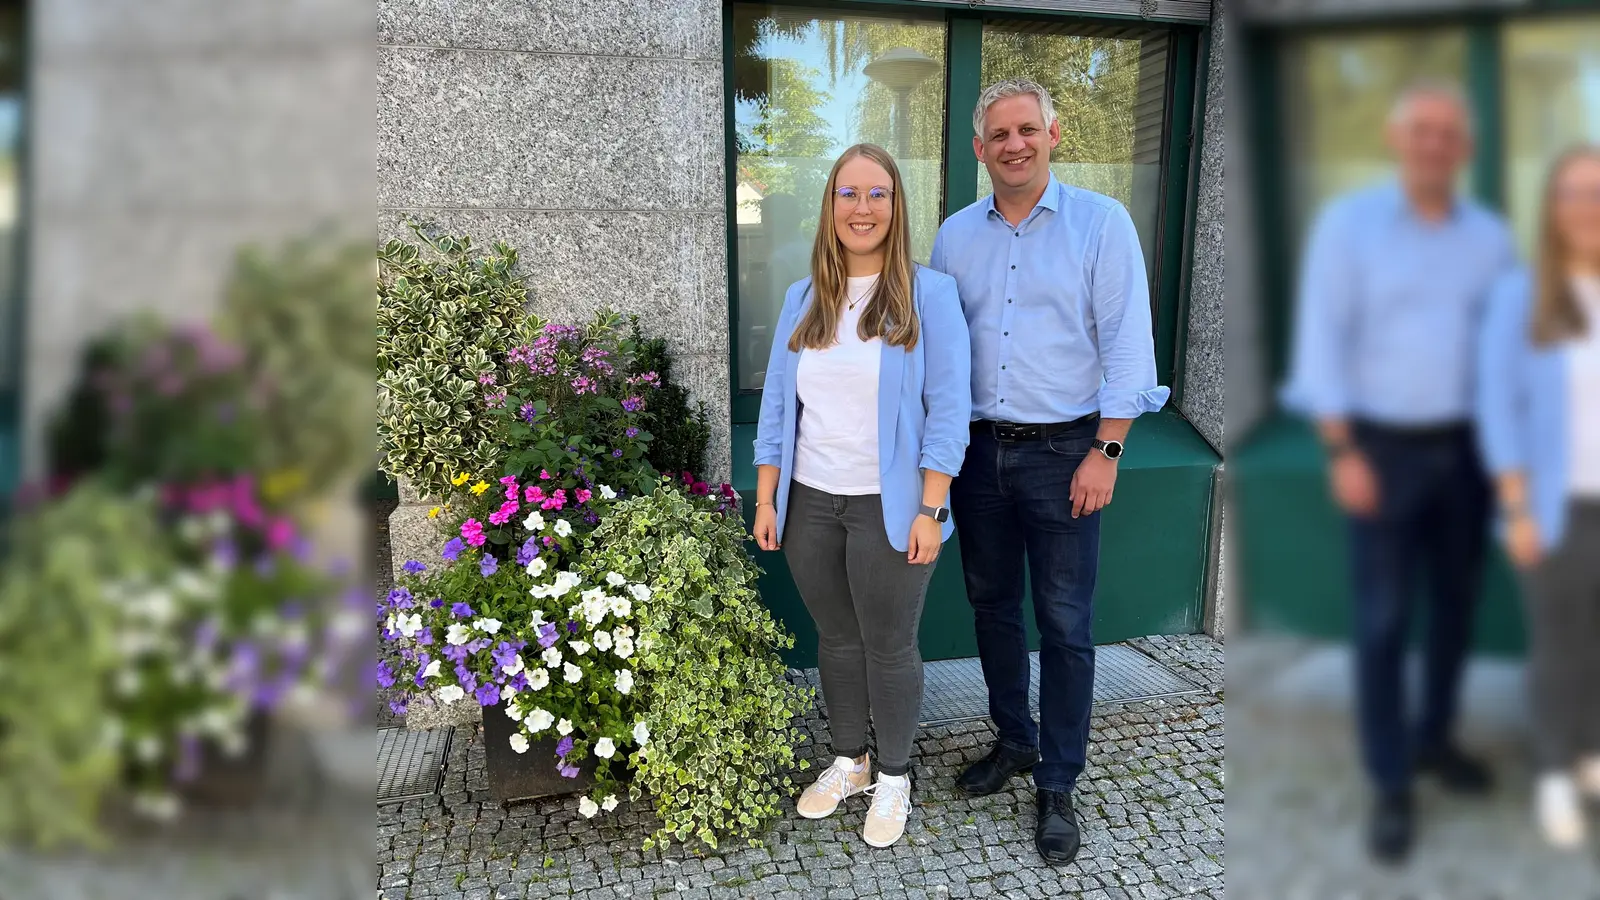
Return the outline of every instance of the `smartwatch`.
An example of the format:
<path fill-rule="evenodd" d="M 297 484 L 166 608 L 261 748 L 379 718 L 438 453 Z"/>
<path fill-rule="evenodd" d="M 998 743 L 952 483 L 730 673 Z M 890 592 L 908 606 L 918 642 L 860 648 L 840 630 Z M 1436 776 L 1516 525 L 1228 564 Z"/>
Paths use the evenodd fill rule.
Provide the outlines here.
<path fill-rule="evenodd" d="M 1120 458 L 1124 450 L 1124 446 L 1122 442 L 1114 440 L 1108 441 L 1097 439 L 1092 440 L 1092 447 L 1100 452 L 1107 458 L 1113 460 Z"/>
<path fill-rule="evenodd" d="M 928 516 L 941 524 L 945 522 L 949 519 L 950 511 L 947 507 L 931 507 L 923 504 L 920 508 L 920 514 Z"/>

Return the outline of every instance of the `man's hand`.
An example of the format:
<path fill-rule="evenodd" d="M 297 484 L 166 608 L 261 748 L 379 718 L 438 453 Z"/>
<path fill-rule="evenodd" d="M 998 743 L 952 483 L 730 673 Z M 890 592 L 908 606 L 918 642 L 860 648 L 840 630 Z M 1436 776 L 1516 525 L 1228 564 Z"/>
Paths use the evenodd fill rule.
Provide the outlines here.
<path fill-rule="evenodd" d="M 1097 450 L 1091 450 L 1076 470 L 1071 483 L 1070 496 L 1073 505 L 1072 517 L 1076 518 L 1096 512 L 1108 505 L 1111 500 L 1117 473 L 1117 463 Z"/>
<path fill-rule="evenodd" d="M 1330 463 L 1329 474 L 1331 490 L 1336 503 L 1348 514 L 1359 517 L 1369 517 L 1378 513 L 1381 492 L 1376 474 L 1365 456 L 1353 448 L 1337 454 Z"/>
<path fill-rule="evenodd" d="M 1506 547 L 1509 558 L 1517 569 L 1526 571 L 1537 565 L 1542 557 L 1538 527 L 1531 515 L 1523 511 L 1510 517 L 1507 524 Z"/>

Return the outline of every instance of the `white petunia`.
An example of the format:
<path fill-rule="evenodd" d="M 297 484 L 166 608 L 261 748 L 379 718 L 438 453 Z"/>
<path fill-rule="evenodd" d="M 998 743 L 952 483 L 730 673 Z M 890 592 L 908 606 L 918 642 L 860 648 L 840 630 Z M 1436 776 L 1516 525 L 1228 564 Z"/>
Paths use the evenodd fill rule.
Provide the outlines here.
<path fill-rule="evenodd" d="M 569 571 L 564 571 L 557 574 L 554 582 L 551 586 L 551 596 L 556 597 L 563 596 L 578 585 L 581 581 L 578 575 Z"/>
<path fill-rule="evenodd" d="M 509 685 L 505 685 L 500 693 L 500 698 L 502 702 L 508 702 L 517 694 L 517 690 L 513 687 Z"/>
<path fill-rule="evenodd" d="M 594 633 L 593 638 L 594 645 L 599 651 L 604 652 L 609 651 L 613 645 L 613 640 L 611 632 L 600 630 Z"/>
<path fill-rule="evenodd" d="M 631 601 L 625 596 L 615 596 L 608 598 L 611 613 L 619 618 L 628 617 L 631 613 Z"/>
<path fill-rule="evenodd" d="M 438 699 L 446 703 L 452 703 L 461 700 L 465 695 L 465 691 L 458 685 L 443 685 L 435 692 Z"/>
<path fill-rule="evenodd" d="M 420 614 L 412 614 L 410 615 L 402 615 L 397 620 L 397 629 L 404 637 L 413 638 L 422 629 L 422 622 Z"/>
<path fill-rule="evenodd" d="M 645 602 L 649 600 L 651 595 L 650 589 L 645 584 L 634 584 L 629 587 L 629 592 L 633 595 L 634 599 L 640 602 Z"/>
<path fill-rule="evenodd" d="M 630 658 L 633 654 L 635 649 L 633 640 L 625 636 L 615 638 L 613 652 L 620 658 L 625 659 Z"/>
<path fill-rule="evenodd" d="M 513 658 L 512 663 L 500 666 L 506 675 L 515 675 L 520 672 L 525 668 L 525 662 L 519 654 Z"/>
<path fill-rule="evenodd" d="M 529 742 L 526 736 L 519 732 L 510 736 L 509 742 L 511 747 L 516 753 L 521 754 L 526 753 L 529 747 Z"/>
<path fill-rule="evenodd" d="M 530 670 L 527 680 L 531 689 L 535 691 L 541 690 L 549 684 L 550 679 L 546 670 L 542 668 Z"/>
<path fill-rule="evenodd" d="M 504 710 L 508 718 L 520 722 L 526 715 L 517 704 L 512 703 L 506 706 Z"/>
<path fill-rule="evenodd" d="M 600 485 L 599 490 L 602 498 L 606 500 L 614 500 L 617 496 L 616 491 L 607 485 Z"/>
<path fill-rule="evenodd" d="M 441 671 L 441 661 L 438 659 L 434 659 L 429 662 L 428 666 L 424 669 L 422 674 L 424 678 L 440 677 Z"/>
<path fill-rule="evenodd" d="M 529 531 L 537 533 L 545 527 L 545 521 L 540 511 L 534 510 L 524 521 L 524 525 Z"/>
<path fill-rule="evenodd" d="M 618 691 L 625 695 L 630 693 L 634 683 L 633 675 L 630 669 L 622 669 L 615 674 L 615 681 Z"/>
<path fill-rule="evenodd" d="M 500 630 L 502 623 L 500 620 L 489 618 L 479 618 L 473 622 L 473 627 L 486 633 L 491 635 L 495 634 Z"/>
<path fill-rule="evenodd" d="M 620 573 L 612 572 L 606 576 L 606 580 L 609 585 L 614 587 L 621 586 L 626 583 L 626 579 Z"/>
<path fill-rule="evenodd" d="M 537 577 L 543 574 L 546 570 L 548 565 L 542 557 L 536 557 L 527 565 L 526 570 L 529 575 Z"/>
<path fill-rule="evenodd" d="M 610 759 L 615 755 L 616 749 L 614 741 L 609 737 L 602 737 L 594 744 L 594 752 L 599 758 Z"/>
<path fill-rule="evenodd" d="M 566 663 L 564 667 L 564 673 L 565 681 L 569 683 L 576 683 L 582 678 L 582 670 L 578 667 L 570 663 Z"/>
<path fill-rule="evenodd" d="M 557 732 L 563 736 L 569 735 L 573 730 L 573 726 L 570 720 L 563 718 L 557 723 L 556 728 Z"/>
<path fill-rule="evenodd" d="M 535 608 L 530 617 L 530 623 L 532 628 L 537 629 L 546 623 L 544 619 L 542 610 Z"/>
<path fill-rule="evenodd" d="M 542 658 L 546 667 L 553 670 L 562 664 L 562 657 L 559 648 L 552 646 L 544 651 Z"/>
<path fill-rule="evenodd" d="M 558 519 L 553 527 L 555 534 L 559 537 L 565 538 L 572 534 L 572 528 L 569 521 L 565 519 Z"/>
<path fill-rule="evenodd" d="M 524 723 L 530 731 L 537 733 L 549 728 L 554 722 L 553 714 L 542 708 L 536 708 L 525 718 Z"/>
<path fill-rule="evenodd" d="M 593 818 L 599 811 L 599 806 L 590 798 L 586 796 L 579 801 L 579 812 L 586 818 Z"/>
<path fill-rule="evenodd" d="M 569 641 L 569 646 L 577 655 L 581 656 L 586 654 L 590 648 L 590 644 L 580 640 Z"/>
<path fill-rule="evenodd" d="M 154 762 L 161 754 L 161 743 L 154 735 L 144 735 L 134 743 L 135 756 L 141 761 L 147 763 Z"/>
<path fill-rule="evenodd" d="M 642 747 L 647 744 L 650 734 L 649 730 L 646 724 L 643 720 L 639 720 L 634 727 L 632 734 L 635 741 Z"/>
<path fill-rule="evenodd" d="M 446 639 L 448 644 L 455 645 L 462 645 L 468 642 L 470 638 L 470 631 L 469 627 L 462 623 L 457 622 L 450 625 L 447 631 Z"/>
<path fill-rule="evenodd" d="M 600 804 L 601 809 L 607 812 L 614 810 L 619 804 L 618 798 L 613 794 L 608 794 L 604 800 Z"/>
<path fill-rule="evenodd" d="M 133 799 L 134 808 L 137 812 L 154 820 L 165 822 L 173 821 L 178 815 L 180 811 L 180 803 L 177 797 L 170 794 L 138 794 Z"/>

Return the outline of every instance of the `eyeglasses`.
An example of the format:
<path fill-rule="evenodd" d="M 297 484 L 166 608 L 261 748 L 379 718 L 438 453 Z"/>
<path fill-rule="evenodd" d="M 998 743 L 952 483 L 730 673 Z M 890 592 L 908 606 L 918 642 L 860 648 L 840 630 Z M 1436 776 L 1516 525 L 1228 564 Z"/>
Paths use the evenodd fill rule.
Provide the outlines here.
<path fill-rule="evenodd" d="M 894 192 L 889 188 L 881 186 L 874 186 L 864 193 L 870 209 L 881 210 L 887 208 Z M 838 188 L 834 191 L 838 201 L 847 205 L 859 206 L 863 193 L 854 186 L 845 186 Z"/>

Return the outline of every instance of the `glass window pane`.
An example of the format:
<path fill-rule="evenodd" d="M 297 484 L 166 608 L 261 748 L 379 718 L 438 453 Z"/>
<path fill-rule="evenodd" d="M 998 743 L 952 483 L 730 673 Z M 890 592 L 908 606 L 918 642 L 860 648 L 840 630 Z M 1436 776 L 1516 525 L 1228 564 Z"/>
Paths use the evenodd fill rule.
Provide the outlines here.
<path fill-rule="evenodd" d="M 1061 182 L 1112 196 L 1127 206 L 1138 230 L 1148 273 L 1154 279 L 1160 188 L 1160 167 L 1164 126 L 1168 36 L 1162 32 L 1122 27 L 1090 28 L 1038 22 L 996 21 L 984 25 L 982 44 L 982 85 L 1009 78 L 1028 78 L 1049 89 L 1062 130 L 1062 141 L 1051 153 L 1051 169 Z M 985 197 L 993 190 L 987 170 L 981 164 L 978 171 L 978 197 Z M 971 132 L 961 135 L 970 144 Z"/>
<path fill-rule="evenodd" d="M 1542 19 L 1507 25 L 1504 37 L 1505 146 L 1508 163 L 1506 190 L 1507 212 L 1524 252 L 1531 248 L 1537 228 L 1536 216 L 1547 170 L 1553 158 L 1575 143 L 1600 141 L 1600 15 L 1592 14 L 1560 19 Z"/>
<path fill-rule="evenodd" d="M 945 116 L 946 27 L 942 19 L 829 14 L 823 11 L 740 5 L 733 11 L 735 130 L 737 145 L 737 383 L 740 390 L 761 389 L 775 324 L 787 286 L 808 274 L 810 254 L 828 174 L 836 157 L 854 143 L 871 142 L 890 150 L 901 169 L 915 260 L 926 264 L 940 220 Z"/>
<path fill-rule="evenodd" d="M 1452 28 L 1374 33 L 1336 33 L 1304 38 L 1286 46 L 1283 57 L 1284 124 L 1287 143 L 1286 176 L 1293 247 L 1300 247 L 1307 226 L 1327 199 L 1389 176 L 1394 167 L 1384 139 L 1384 123 L 1397 96 L 1410 84 L 1422 78 L 1464 81 L 1466 41 L 1464 30 Z M 1470 173 L 1463 171 L 1463 189 Z"/>
<path fill-rule="evenodd" d="M 0 6 L 0 400 L 17 389 L 21 335 L 13 333 L 12 325 L 17 321 L 15 304 L 20 300 L 17 263 L 20 201 L 20 173 L 18 169 L 22 119 L 23 42 L 25 38 L 22 13 L 16 6 Z M 7 412 L 0 408 L 0 420 Z"/>

